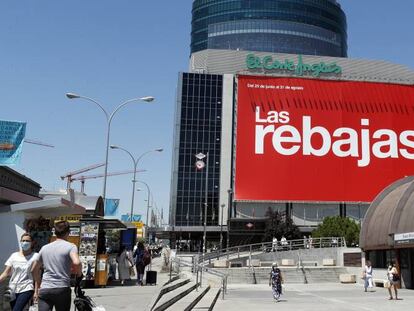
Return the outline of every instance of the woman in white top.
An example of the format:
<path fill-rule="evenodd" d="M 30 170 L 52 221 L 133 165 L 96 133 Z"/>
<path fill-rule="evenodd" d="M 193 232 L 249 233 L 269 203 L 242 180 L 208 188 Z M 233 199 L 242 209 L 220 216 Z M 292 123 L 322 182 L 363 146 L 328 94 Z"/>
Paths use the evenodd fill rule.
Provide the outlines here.
<path fill-rule="evenodd" d="M 12 311 L 22 311 L 33 297 L 37 301 L 39 284 L 35 283 L 32 273 L 33 264 L 37 260 L 39 255 L 32 250 L 33 240 L 29 233 L 24 233 L 21 237 L 20 244 L 21 250 L 12 254 L 6 262 L 5 265 L 6 267 L 4 271 L 0 276 L 0 282 L 2 282 L 9 276 L 11 276 L 9 285 L 10 297 L 10 303 Z"/>
<path fill-rule="evenodd" d="M 372 266 L 370 261 L 368 260 L 364 269 L 364 288 L 366 293 L 367 291 L 368 288 L 373 288 L 373 281 Z"/>

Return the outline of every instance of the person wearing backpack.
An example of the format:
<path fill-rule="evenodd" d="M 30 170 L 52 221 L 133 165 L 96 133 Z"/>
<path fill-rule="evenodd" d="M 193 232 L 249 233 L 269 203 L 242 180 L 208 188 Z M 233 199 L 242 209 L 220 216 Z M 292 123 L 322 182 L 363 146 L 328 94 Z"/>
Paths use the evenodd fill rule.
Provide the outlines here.
<path fill-rule="evenodd" d="M 139 242 L 136 250 L 135 251 L 133 256 L 136 267 L 137 273 L 137 285 L 143 285 L 143 279 L 145 268 L 144 258 L 145 252 L 145 248 L 143 242 Z"/>

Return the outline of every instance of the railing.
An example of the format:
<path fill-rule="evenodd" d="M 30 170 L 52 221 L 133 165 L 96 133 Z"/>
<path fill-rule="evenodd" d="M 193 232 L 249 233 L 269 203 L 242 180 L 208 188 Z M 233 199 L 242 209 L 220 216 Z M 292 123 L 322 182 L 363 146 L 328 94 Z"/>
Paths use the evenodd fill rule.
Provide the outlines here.
<path fill-rule="evenodd" d="M 187 267 L 192 269 L 192 272 L 196 274 L 196 284 L 200 284 L 202 287 L 202 276 L 203 272 L 207 273 L 214 276 L 221 278 L 222 299 L 224 299 L 224 296 L 227 292 L 227 280 L 228 276 L 224 273 L 206 266 L 205 267 L 203 263 L 199 263 L 197 259 L 196 261 L 197 256 L 193 256 L 192 263 L 181 259 L 180 257 L 175 257 L 170 260 L 170 282 L 172 278 L 172 272 L 174 268 L 178 271 L 175 272 L 179 273 L 181 267 Z"/>
<path fill-rule="evenodd" d="M 237 256 L 238 259 L 242 253 L 248 253 L 250 260 L 253 253 L 262 253 L 274 251 L 275 252 L 303 249 L 323 248 L 340 247 L 346 247 L 346 242 L 344 237 L 323 237 L 321 238 L 307 238 L 294 240 L 278 241 L 277 243 L 267 242 L 245 245 L 236 246 L 227 248 L 214 252 L 206 253 L 204 256 L 204 260 L 210 263 L 212 259 L 225 259 L 229 260 L 231 256 Z M 199 262 L 201 263 L 203 260 L 200 255 Z"/>

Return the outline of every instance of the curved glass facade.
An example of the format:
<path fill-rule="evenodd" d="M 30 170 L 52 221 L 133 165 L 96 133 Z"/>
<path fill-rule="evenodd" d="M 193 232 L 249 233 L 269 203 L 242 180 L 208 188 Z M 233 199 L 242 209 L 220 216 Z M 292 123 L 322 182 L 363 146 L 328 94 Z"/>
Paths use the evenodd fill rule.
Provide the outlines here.
<path fill-rule="evenodd" d="M 244 50 L 327 56 L 347 57 L 347 48 L 346 17 L 339 4 L 334 0 L 194 0 L 193 7 L 191 53 L 209 48 L 218 49 Z"/>

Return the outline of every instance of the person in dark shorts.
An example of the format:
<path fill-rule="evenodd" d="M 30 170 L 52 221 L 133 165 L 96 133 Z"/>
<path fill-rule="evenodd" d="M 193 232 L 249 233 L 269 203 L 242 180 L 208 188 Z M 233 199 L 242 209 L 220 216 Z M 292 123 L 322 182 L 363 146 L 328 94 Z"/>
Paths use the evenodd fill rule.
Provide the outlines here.
<path fill-rule="evenodd" d="M 54 307 L 56 311 L 70 311 L 71 305 L 71 291 L 70 284 L 71 268 L 73 264 L 77 276 L 81 276 L 81 263 L 78 254 L 78 250 L 75 245 L 67 241 L 70 229 L 68 221 L 60 221 L 55 224 L 56 241 L 44 246 L 39 253 L 39 258 L 35 265 L 35 273 L 36 277 L 40 282 L 40 269 L 43 265 L 43 275 L 40 286 L 38 311 L 51 311 Z"/>

